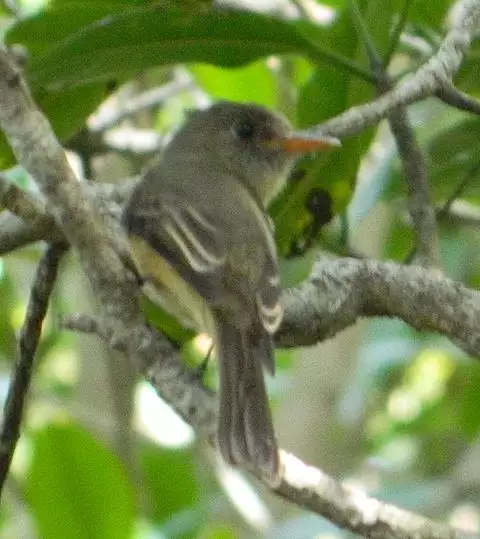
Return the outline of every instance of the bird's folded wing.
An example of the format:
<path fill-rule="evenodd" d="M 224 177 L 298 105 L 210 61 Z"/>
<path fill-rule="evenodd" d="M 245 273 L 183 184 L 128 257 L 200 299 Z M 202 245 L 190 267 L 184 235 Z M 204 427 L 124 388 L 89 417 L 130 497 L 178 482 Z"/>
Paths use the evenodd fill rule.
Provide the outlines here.
<path fill-rule="evenodd" d="M 276 332 L 281 323 L 283 316 L 283 308 L 280 301 L 281 289 L 280 278 L 276 269 L 276 262 L 274 271 L 264 273 L 263 278 L 256 294 L 256 301 L 260 320 L 263 326 L 268 333 L 272 335 Z"/>
<path fill-rule="evenodd" d="M 164 259 L 213 307 L 217 306 L 230 321 L 239 327 L 251 324 L 257 318 L 266 332 L 271 335 L 277 330 L 282 320 L 283 310 L 280 302 L 281 288 L 274 242 L 270 232 L 264 222 L 258 224 L 265 227 L 264 246 L 257 245 L 263 255 L 257 262 L 258 266 L 253 269 L 240 260 L 238 254 L 228 253 L 225 244 L 225 236 L 213 220 L 177 196 L 168 196 L 156 201 L 154 206 L 143 205 L 141 210 L 126 216 L 126 225 L 129 232 L 143 239 Z"/>
<path fill-rule="evenodd" d="M 222 234 L 214 224 L 190 205 L 180 200 L 168 197 L 172 199 L 163 201 L 151 208 L 143 207 L 141 211 L 128 215 L 125 220 L 129 232 L 143 239 L 164 259 L 202 296 L 208 301 L 214 302 L 220 291 L 226 256 Z"/>

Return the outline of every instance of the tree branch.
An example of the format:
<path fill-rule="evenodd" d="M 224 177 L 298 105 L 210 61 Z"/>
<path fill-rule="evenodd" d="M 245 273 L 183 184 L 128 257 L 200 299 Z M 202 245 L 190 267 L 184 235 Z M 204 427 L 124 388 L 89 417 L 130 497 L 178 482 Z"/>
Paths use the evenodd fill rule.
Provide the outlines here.
<path fill-rule="evenodd" d="M 25 222 L 33 227 L 37 225 L 37 220 L 46 214 L 45 204 L 39 200 L 29 195 L 12 182 L 10 182 L 4 174 L 0 172 L 0 207 L 5 208 L 22 218 Z"/>
<path fill-rule="evenodd" d="M 417 141 L 404 107 L 400 107 L 389 114 L 389 125 L 396 142 L 407 184 L 409 213 L 411 217 L 417 240 L 415 247 L 415 257 L 419 265 L 427 267 L 438 267 L 440 263 L 440 252 L 438 238 L 435 207 L 431 188 L 428 179 L 428 170 L 425 156 Z"/>
<path fill-rule="evenodd" d="M 32 288 L 26 316 L 21 332 L 18 344 L 18 357 L 14 369 L 4 409 L 3 422 L 0 434 L 0 496 L 4 485 L 19 436 L 25 401 L 30 384 L 35 356 L 41 332 L 43 321 L 46 315 L 49 301 L 55 282 L 61 257 L 65 250 L 65 246 L 57 244 L 48 247 L 44 256 L 39 264 Z"/>
<path fill-rule="evenodd" d="M 163 338 L 149 329 L 138 306 L 138 292 L 135 279 L 125 268 L 122 258 L 123 251 L 121 239 L 107 231 L 106 221 L 95 211 L 84 185 L 76 179 L 68 164 L 64 152 L 45 118 L 35 106 L 22 79 L 5 51 L 0 51 L 0 124 L 19 162 L 35 179 L 49 204 L 49 210 L 68 241 L 77 251 L 84 270 L 90 281 L 101 312 L 102 328 L 112 348 L 123 350 L 135 363 L 136 368 L 153 382 L 155 387 L 168 402 L 175 404 L 178 413 L 189 420 L 202 434 L 206 429 L 210 435 L 216 407 L 212 401 L 205 400 L 203 391 L 176 356 L 170 344 Z"/>
<path fill-rule="evenodd" d="M 146 109 L 157 107 L 171 97 L 196 88 L 193 79 L 184 72 L 177 71 L 173 80 L 168 82 L 161 86 L 150 89 L 132 97 L 127 100 L 122 100 L 117 94 L 111 98 L 98 109 L 89 119 L 89 128 L 95 132 L 103 132 L 110 129 L 124 120 Z"/>
<path fill-rule="evenodd" d="M 458 70 L 480 25 L 480 2 L 476 0 L 464 0 L 461 5 L 461 12 L 456 23 L 448 33 L 436 54 L 425 64 L 401 84 L 372 102 L 351 108 L 347 111 L 313 129 L 314 132 L 332 136 L 341 137 L 354 135 L 363 131 L 367 128 L 377 124 L 391 112 L 398 107 L 408 105 L 433 95 L 447 82 L 451 80 Z"/>
<path fill-rule="evenodd" d="M 27 195 L 23 190 L 9 181 L 5 176 L 0 174 L 0 204 L 16 215 L 9 213 L 0 214 L 0 256 L 29 244 L 42 240 L 52 243 L 65 240 L 65 236 L 61 230 L 56 224 L 54 219 L 47 211 L 45 204 L 31 195 Z M 84 183 L 85 193 L 90 197 L 91 203 L 95 205 L 102 216 L 110 221 L 110 228 L 115 226 L 111 221 L 118 221 L 121 212 L 121 208 L 130 195 L 130 194 L 139 177 L 123 180 L 121 184 L 112 184 L 104 183 L 94 184 Z M 115 231 L 110 233 L 115 236 Z"/>
<path fill-rule="evenodd" d="M 301 285 L 285 291 L 282 298 L 285 314 L 282 325 L 276 335 L 276 344 L 281 347 L 311 346 L 330 338 L 365 317 L 394 317 L 402 320 L 417 330 L 437 332 L 453 340 L 461 349 L 475 357 L 480 357 L 480 292 L 466 287 L 450 279 L 418 266 L 408 266 L 369 259 L 344 258 L 335 260 L 323 259 L 316 263 L 309 279 Z M 64 318 L 61 325 L 67 329 L 93 334 L 101 334 L 99 319 L 85 314 L 75 313 Z"/>
<path fill-rule="evenodd" d="M 405 107 L 397 107 L 388 116 L 389 126 L 394 137 L 402 164 L 408 189 L 408 201 L 409 209 L 417 239 L 415 251 L 419 264 L 425 266 L 438 266 L 440 259 L 434 202 L 429 183 L 426 160 L 424 154 L 416 140 L 415 134 L 410 124 Z M 375 46 L 357 3 L 356 0 L 350 0 L 350 6 L 353 20 L 364 46 L 372 71 L 376 76 L 378 93 L 383 94 L 393 89 L 393 83 Z"/>
<path fill-rule="evenodd" d="M 445 103 L 451 106 L 467 112 L 471 112 L 480 116 L 480 102 L 467 94 L 457 89 L 451 82 L 445 81 L 435 93 L 436 96 Z"/>
<path fill-rule="evenodd" d="M 306 464 L 290 453 L 280 450 L 280 456 L 282 472 L 280 484 L 272 488 L 278 495 L 289 501 L 306 508 L 328 519 L 340 527 L 362 535 L 374 538 L 439 539 L 462 537 L 460 533 L 454 529 L 370 497 L 360 490 L 345 486 L 335 480 L 317 468 Z M 90 334 L 95 334 L 111 343 L 111 336 L 104 332 L 100 320 L 92 316 L 81 314 L 76 314 L 67 317 L 62 323 L 63 327 Z M 216 418 L 215 397 L 203 387 L 197 386 L 203 405 L 211 409 L 212 413 L 201 426 L 201 431 L 213 442 L 215 434 Z M 192 422 L 190 417 L 185 418 L 198 432 L 199 426 Z M 151 372 L 148 378 L 155 385 L 155 373 Z M 192 382 L 198 385 L 198 379 L 193 378 Z"/>
<path fill-rule="evenodd" d="M 311 277 L 297 288 L 288 290 L 284 293 L 285 318 L 277 336 L 277 343 L 283 347 L 309 346 L 334 335 L 364 317 L 386 316 L 399 318 L 418 330 L 438 332 L 449 337 L 466 352 L 475 356 L 480 356 L 480 292 L 466 288 L 461 284 L 417 266 L 408 266 L 368 259 L 346 259 L 322 260 L 315 264 Z"/>
<path fill-rule="evenodd" d="M 394 539 L 398 538 L 407 539 L 451 539 L 464 537 L 459 531 L 370 497 L 360 490 L 345 486 L 313 466 L 309 466 L 285 451 L 281 451 L 281 463 L 284 468 L 283 483 L 275 492 L 283 497 L 300 505 L 309 508 L 342 528 L 347 529 L 364 537 L 375 539 Z"/>

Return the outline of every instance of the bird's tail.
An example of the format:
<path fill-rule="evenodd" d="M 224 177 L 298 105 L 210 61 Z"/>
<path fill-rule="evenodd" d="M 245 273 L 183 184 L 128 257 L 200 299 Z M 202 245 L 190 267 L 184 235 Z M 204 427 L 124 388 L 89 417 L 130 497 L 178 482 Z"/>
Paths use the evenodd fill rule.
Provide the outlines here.
<path fill-rule="evenodd" d="M 240 330 L 227 322 L 216 319 L 216 336 L 220 370 L 220 402 L 218 435 L 219 447 L 223 457 L 227 462 L 252 468 L 271 478 L 277 478 L 279 462 L 278 450 L 266 391 L 262 365 L 271 369 L 273 365 L 273 343 L 269 334 L 259 336 L 248 330 Z"/>

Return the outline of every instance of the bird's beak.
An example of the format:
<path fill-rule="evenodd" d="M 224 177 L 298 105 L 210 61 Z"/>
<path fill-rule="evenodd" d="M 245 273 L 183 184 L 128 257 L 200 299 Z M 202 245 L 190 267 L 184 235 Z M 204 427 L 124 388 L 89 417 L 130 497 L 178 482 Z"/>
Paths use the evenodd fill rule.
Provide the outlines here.
<path fill-rule="evenodd" d="M 313 135 L 312 133 L 298 131 L 287 137 L 279 138 L 269 141 L 269 146 L 274 148 L 281 149 L 289 153 L 300 153 L 300 154 L 318 151 L 330 148 L 342 146 L 340 140 L 334 137 Z"/>

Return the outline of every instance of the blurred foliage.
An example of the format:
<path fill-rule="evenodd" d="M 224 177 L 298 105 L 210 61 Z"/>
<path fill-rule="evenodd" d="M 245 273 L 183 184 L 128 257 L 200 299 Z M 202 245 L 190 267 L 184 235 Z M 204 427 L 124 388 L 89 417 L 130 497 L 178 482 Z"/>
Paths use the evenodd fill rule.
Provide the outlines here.
<path fill-rule="evenodd" d="M 352 14 L 350 0 L 325 0 L 316 4 L 328 8 L 316 21 L 284 16 L 296 12 L 291 3 L 278 1 L 277 11 L 266 13 L 222 6 L 210 1 L 137 0 L 37 1 L 0 2 L 0 32 L 6 44 L 23 46 L 27 54 L 25 74 L 33 93 L 61 140 L 67 144 L 106 99 L 127 99 L 182 77 L 193 84 L 125 121 L 126 125 L 154 126 L 164 133 L 181 120 L 191 107 L 216 99 L 256 102 L 284 112 L 297 127 L 307 128 L 375 97 L 376 91 L 362 40 Z M 23 436 L 16 454 L 0 518 L 0 537 L 77 538 L 231 538 L 264 535 L 273 539 L 341 535 L 332 525 L 303 511 L 271 508 L 272 525 L 264 514 L 269 505 L 257 498 L 256 488 L 239 476 L 227 477 L 204 447 L 193 446 L 183 424 L 159 406 L 136 404 L 141 422 L 118 426 L 106 410 L 98 409 L 84 417 L 91 394 L 87 394 L 79 411 L 76 390 L 82 367 L 101 361 L 87 336 L 79 342 L 59 331 L 56 316 L 72 308 L 69 297 L 75 285 L 70 263 L 65 269 L 67 285 L 57 290 L 38 354 L 38 368 Z M 463 502 L 479 505 L 480 469 L 473 470 L 467 489 L 455 473 L 471 447 L 480 444 L 480 368 L 444 338 L 415 331 L 396 320 L 374 320 L 365 325 L 359 346 L 342 376 L 342 389 L 332 394 L 331 422 L 350 448 L 350 460 L 343 463 L 343 474 L 384 499 L 442 519 Z M 415 241 L 406 214 L 405 187 L 394 144 L 383 126 L 344 141 L 341 149 L 301 161 L 286 190 L 272 205 L 284 285 L 291 286 L 305 278 L 320 250 L 341 254 L 376 245 L 373 255 L 405 262 Z M 456 192 L 457 206 L 479 215 L 480 120 L 430 99 L 411 107 L 411 119 L 426 155 L 436 202 L 441 205 Z M 392 77 L 402 76 L 434 53 L 446 31 L 453 2 L 446 0 L 357 0 L 358 7 L 379 57 L 387 60 Z M 0 260 L 0 390 L 5 395 L 33 270 L 42 246 L 33 246 Z M 467 221 L 443 219 L 440 224 L 442 255 L 446 273 L 472 287 L 480 284 L 480 234 Z M 144 308 L 151 322 L 182 350 L 187 361 L 200 363 L 208 352 L 208 341 L 193 338 L 193 334 L 146 300 Z M 275 408 L 281 408 L 295 371 L 294 352 L 278 352 L 278 375 L 270 386 Z M 480 47 L 474 45 L 455 81 L 462 90 L 480 97 Z M 130 433 L 134 448 L 130 460 L 114 440 L 125 430 Z M 3 138 L 0 142 L 0 168 L 8 169 L 15 161 Z M 19 169 L 9 169 L 8 176 L 25 190 L 35 186 Z M 216 370 L 213 356 L 206 380 L 214 387 Z M 132 158 L 129 163 L 136 173 L 144 162 Z M 329 380 L 330 373 L 319 364 L 319 377 Z M 286 417 L 289 424 L 303 422 L 303 417 Z M 367 242 L 361 227 L 370 222 Z M 230 500 L 244 508 L 238 516 Z M 140 425 L 154 425 L 156 434 Z M 307 12 L 317 14 L 312 1 Z"/>

